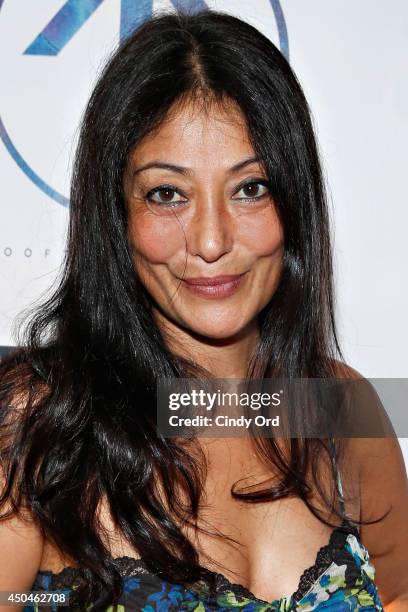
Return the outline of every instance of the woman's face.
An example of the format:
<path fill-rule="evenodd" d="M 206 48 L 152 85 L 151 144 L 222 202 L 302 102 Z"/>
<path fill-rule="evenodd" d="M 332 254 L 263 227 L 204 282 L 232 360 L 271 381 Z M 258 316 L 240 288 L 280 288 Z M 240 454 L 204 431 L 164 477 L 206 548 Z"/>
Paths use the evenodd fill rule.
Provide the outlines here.
<path fill-rule="evenodd" d="M 279 282 L 283 255 L 283 232 L 267 183 L 267 176 L 258 161 L 253 161 L 255 154 L 249 141 L 243 116 L 231 103 L 227 114 L 214 106 L 210 112 L 197 111 L 191 104 L 173 112 L 159 130 L 145 138 L 132 152 L 124 180 L 128 209 L 128 238 L 137 274 L 153 299 L 155 312 L 169 323 L 209 338 L 227 339 L 252 326 L 258 314 L 271 298 Z M 214 287 L 214 278 L 222 275 L 242 275 L 237 282 L 228 282 Z M 187 283 L 184 279 L 195 279 L 208 277 L 210 286 L 205 287 Z"/>

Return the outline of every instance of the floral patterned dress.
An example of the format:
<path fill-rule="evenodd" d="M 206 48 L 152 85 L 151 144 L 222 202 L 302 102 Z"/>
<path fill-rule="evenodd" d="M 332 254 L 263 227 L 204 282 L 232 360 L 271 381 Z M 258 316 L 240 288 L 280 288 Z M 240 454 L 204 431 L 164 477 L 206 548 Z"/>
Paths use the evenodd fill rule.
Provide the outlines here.
<path fill-rule="evenodd" d="M 344 612 L 355 611 L 376 612 L 384 610 L 375 583 L 375 570 L 365 546 L 360 542 L 357 529 L 345 521 L 332 531 L 329 542 L 319 550 L 315 564 L 304 572 L 295 593 L 269 602 L 257 597 L 242 585 L 231 582 L 221 574 L 205 570 L 208 580 L 204 578 L 192 586 L 168 583 L 149 571 L 143 560 L 129 557 L 120 557 L 116 559 L 123 578 L 123 593 L 119 601 L 118 612 L 165 612 L 188 611 L 198 612 L 239 610 L 243 612 Z M 39 571 L 32 587 L 32 591 L 60 591 L 69 595 L 71 604 L 68 608 L 56 605 L 44 607 L 39 604 L 25 606 L 24 612 L 82 610 L 75 606 L 75 589 L 81 579 L 79 569 L 68 567 L 56 574 L 49 571 Z M 86 610 L 92 611 L 114 612 L 113 606 L 102 607 L 96 602 Z"/>

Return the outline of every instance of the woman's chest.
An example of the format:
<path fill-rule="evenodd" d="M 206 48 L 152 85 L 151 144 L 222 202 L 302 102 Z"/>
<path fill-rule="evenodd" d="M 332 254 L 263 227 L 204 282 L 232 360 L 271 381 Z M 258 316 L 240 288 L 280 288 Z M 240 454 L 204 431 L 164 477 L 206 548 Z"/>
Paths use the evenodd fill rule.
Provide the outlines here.
<path fill-rule="evenodd" d="M 225 576 L 232 582 L 241 584 L 261 599 L 271 601 L 293 593 L 297 590 L 302 573 L 315 563 L 318 551 L 328 543 L 333 528 L 315 517 L 301 498 L 292 496 L 270 501 L 249 502 L 234 496 L 232 491 L 248 494 L 276 487 L 280 481 L 277 471 L 261 461 L 251 442 L 236 438 L 222 441 L 211 441 L 207 447 L 208 469 L 198 524 L 207 531 L 187 529 L 187 533 L 199 552 L 201 564 Z M 334 493 L 335 484 L 330 474 L 330 465 L 321 462 L 318 480 L 329 500 Z M 338 526 L 341 522 L 319 495 L 312 494 L 308 502 L 328 520 Z M 354 490 L 353 500 L 347 507 L 354 518 L 359 518 L 359 494 Z"/>
<path fill-rule="evenodd" d="M 318 550 L 328 542 L 332 528 L 319 521 L 310 511 L 302 500 L 296 497 L 285 498 L 270 502 L 248 503 L 231 495 L 231 489 L 247 493 L 264 489 L 277 484 L 278 480 L 271 470 L 267 470 L 250 445 L 238 439 L 215 440 L 206 445 L 207 473 L 202 494 L 197 523 L 201 530 L 186 524 L 180 524 L 181 529 L 198 550 L 200 564 L 215 572 L 223 574 L 229 581 L 243 585 L 262 600 L 271 601 L 296 591 L 300 577 L 304 570 L 314 564 Z M 104 538 L 114 557 L 127 556 L 137 558 L 143 556 L 143 551 L 138 551 L 118 533 L 114 526 L 107 504 L 104 499 L 100 506 L 100 522 L 103 527 Z M 57 551 L 46 543 L 41 568 L 57 571 L 72 563 L 58 555 Z M 317 497 L 310 501 L 328 517 L 329 513 L 322 502 Z M 353 511 L 356 516 L 359 510 L 354 503 Z M 338 524 L 339 520 L 332 516 L 330 520 Z"/>

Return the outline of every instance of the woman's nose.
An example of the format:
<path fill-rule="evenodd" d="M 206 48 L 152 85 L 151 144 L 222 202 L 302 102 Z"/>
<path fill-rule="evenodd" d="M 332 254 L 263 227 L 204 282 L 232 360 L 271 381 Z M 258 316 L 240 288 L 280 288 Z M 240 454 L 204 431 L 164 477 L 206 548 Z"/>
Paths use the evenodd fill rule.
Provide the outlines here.
<path fill-rule="evenodd" d="M 225 254 L 231 251 L 233 246 L 235 220 L 227 209 L 226 205 L 222 200 L 207 196 L 196 203 L 194 213 L 189 222 L 186 234 L 189 255 L 199 256 L 207 262 L 215 261 Z"/>

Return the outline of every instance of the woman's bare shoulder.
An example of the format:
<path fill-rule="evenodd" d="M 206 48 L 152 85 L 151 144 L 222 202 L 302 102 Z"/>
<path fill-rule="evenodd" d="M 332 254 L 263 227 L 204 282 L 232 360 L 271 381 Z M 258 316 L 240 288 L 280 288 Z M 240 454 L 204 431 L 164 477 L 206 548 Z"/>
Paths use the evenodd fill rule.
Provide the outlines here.
<path fill-rule="evenodd" d="M 333 359 L 332 362 L 333 368 L 335 372 L 337 378 L 342 379 L 347 379 L 356 380 L 364 378 L 362 374 L 348 364 L 339 360 Z"/>
<path fill-rule="evenodd" d="M 0 548 L 2 553 L 0 560 L 0 591 L 19 591 L 30 590 L 40 566 L 43 550 L 43 537 L 41 529 L 36 522 L 28 506 L 24 501 L 18 512 L 14 510 L 9 498 L 0 503 Z M 5 444 L 5 437 L 0 441 L 0 483 L 1 501 L 6 489 L 7 481 L 7 453 L 3 453 L 3 444 Z M 24 394 L 20 392 L 19 394 L 11 397 L 8 406 L 10 416 L 12 407 L 12 419 L 19 418 L 23 411 L 26 401 Z M 13 482 L 10 491 L 14 490 Z M 11 443 L 9 438 L 7 444 Z"/>
<path fill-rule="evenodd" d="M 335 361 L 335 366 L 336 376 L 340 379 L 351 380 L 350 390 L 352 388 L 352 402 L 351 406 L 354 410 L 364 414 L 364 419 L 381 419 L 381 425 L 376 428 L 367 426 L 367 431 L 361 430 L 360 435 L 350 436 L 347 442 L 349 458 L 357 462 L 362 469 L 369 465 L 371 456 L 381 451 L 387 454 L 389 449 L 396 449 L 400 448 L 397 438 L 390 422 L 386 411 L 373 383 L 360 372 L 346 363 L 339 361 Z M 370 435 L 370 431 L 377 431 L 376 435 Z"/>
<path fill-rule="evenodd" d="M 27 503 L 22 497 L 22 505 L 16 509 L 11 500 L 15 498 L 17 491 L 8 469 L 10 453 L 14 443 L 13 437 L 19 430 L 20 421 L 24 418 L 25 410 L 28 404 L 29 388 L 25 386 L 24 382 L 27 378 L 27 368 L 17 363 L 9 361 L 6 367 L 0 368 L 3 376 L 0 380 L 1 406 L 0 435 L 0 548 L 2 552 L 0 559 L 0 591 L 7 590 L 21 591 L 30 590 L 40 565 L 43 552 L 43 535 L 41 529 L 35 520 Z"/>
<path fill-rule="evenodd" d="M 382 600 L 386 604 L 408 602 L 408 575 L 406 571 L 406 551 L 408 547 L 408 479 L 406 466 L 399 441 L 392 427 L 384 427 L 384 433 L 375 437 L 366 436 L 348 438 L 345 442 L 348 460 L 356 466 L 359 482 L 361 520 L 372 521 L 384 517 L 380 521 L 370 524 L 362 524 L 360 531 L 361 540 L 368 550 L 376 569 L 376 578 Z M 338 377 L 362 381 L 365 399 L 372 400 L 384 421 L 389 421 L 386 412 L 372 383 L 359 372 L 345 363 L 336 362 Z"/>

